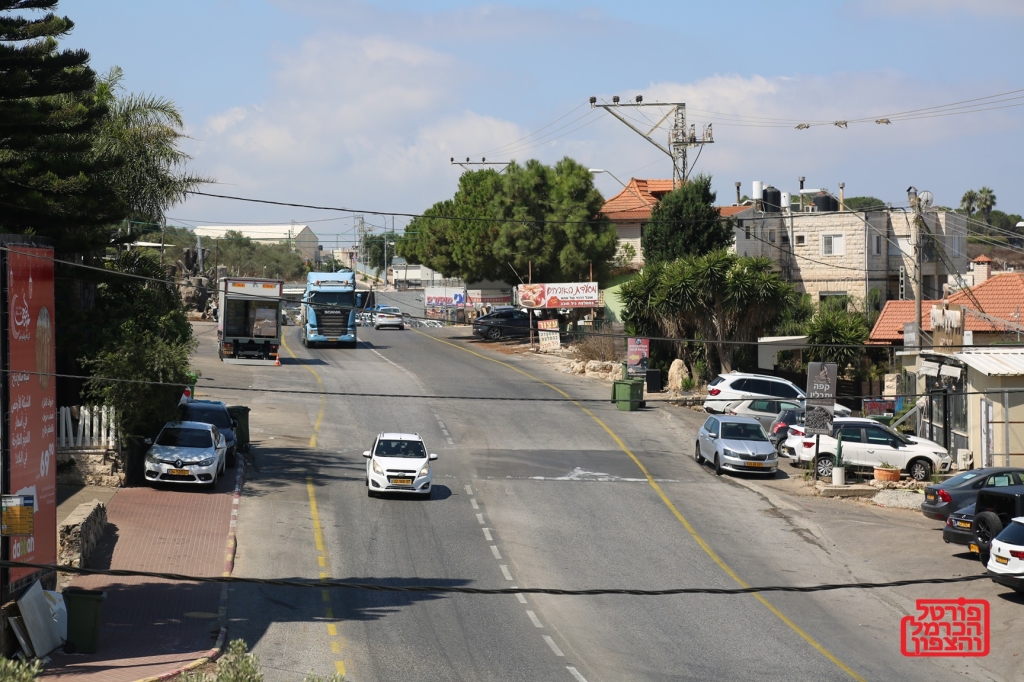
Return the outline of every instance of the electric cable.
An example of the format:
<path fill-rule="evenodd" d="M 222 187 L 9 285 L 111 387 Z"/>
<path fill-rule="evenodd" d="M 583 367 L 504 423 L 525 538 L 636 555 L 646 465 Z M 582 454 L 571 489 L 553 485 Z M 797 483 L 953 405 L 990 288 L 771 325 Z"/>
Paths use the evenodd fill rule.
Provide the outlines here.
<path fill-rule="evenodd" d="M 519 139 L 496 148 L 487 150 L 470 155 L 473 156 L 479 156 L 497 152 L 501 152 L 504 148 L 512 146 L 530 138 L 546 129 L 577 111 L 580 108 L 586 105 L 585 102 L 578 105 L 565 114 L 559 117 L 550 123 Z"/>

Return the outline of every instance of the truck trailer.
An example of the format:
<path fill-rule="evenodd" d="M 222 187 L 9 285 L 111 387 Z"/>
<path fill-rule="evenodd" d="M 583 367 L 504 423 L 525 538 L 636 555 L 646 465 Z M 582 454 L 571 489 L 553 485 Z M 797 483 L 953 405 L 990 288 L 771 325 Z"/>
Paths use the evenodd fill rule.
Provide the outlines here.
<path fill-rule="evenodd" d="M 222 278 L 219 284 L 218 336 L 220 358 L 225 362 L 239 364 L 272 364 L 278 362 L 281 339 L 281 326 L 283 281 L 257 278 Z"/>
<path fill-rule="evenodd" d="M 369 292 L 357 292 L 354 271 L 341 271 L 332 273 L 326 272 L 308 272 L 306 287 L 302 300 L 300 324 L 302 344 L 307 347 L 314 347 L 319 344 L 336 344 L 342 347 L 355 348 L 357 344 L 356 329 L 357 314 L 365 305 L 365 297 Z"/>

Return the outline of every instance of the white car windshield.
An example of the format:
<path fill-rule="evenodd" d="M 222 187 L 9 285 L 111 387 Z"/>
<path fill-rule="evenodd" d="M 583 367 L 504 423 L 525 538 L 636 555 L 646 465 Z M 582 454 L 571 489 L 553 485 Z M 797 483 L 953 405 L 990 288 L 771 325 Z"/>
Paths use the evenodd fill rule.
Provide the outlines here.
<path fill-rule="evenodd" d="M 374 454 L 379 457 L 414 458 L 422 459 L 426 457 L 425 449 L 421 441 L 401 440 L 394 440 L 382 439 L 378 443 Z"/>
<path fill-rule="evenodd" d="M 212 435 L 210 431 L 192 428 L 165 428 L 159 435 L 155 444 L 162 446 L 170 446 L 194 448 L 207 448 L 212 447 Z"/>
<path fill-rule="evenodd" d="M 737 423 L 723 423 L 721 429 L 721 439 L 728 440 L 767 441 L 767 437 L 762 428 L 759 424 Z"/>

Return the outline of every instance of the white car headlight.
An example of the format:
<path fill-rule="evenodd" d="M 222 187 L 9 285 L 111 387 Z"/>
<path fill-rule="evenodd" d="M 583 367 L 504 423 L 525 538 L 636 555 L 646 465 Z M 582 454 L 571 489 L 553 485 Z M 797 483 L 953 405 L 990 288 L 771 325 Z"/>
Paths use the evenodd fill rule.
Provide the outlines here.
<path fill-rule="evenodd" d="M 196 465 L 201 467 L 205 467 L 213 465 L 217 458 L 206 458 L 195 463 Z"/>
<path fill-rule="evenodd" d="M 423 477 L 428 476 L 430 472 L 429 463 L 424 464 L 418 474 L 419 477 Z"/>
<path fill-rule="evenodd" d="M 155 464 L 159 463 L 158 457 L 153 453 L 147 453 L 146 460 L 148 463 Z"/>
<path fill-rule="evenodd" d="M 373 471 L 378 475 L 384 476 L 384 472 L 376 460 L 373 460 L 372 463 Z"/>

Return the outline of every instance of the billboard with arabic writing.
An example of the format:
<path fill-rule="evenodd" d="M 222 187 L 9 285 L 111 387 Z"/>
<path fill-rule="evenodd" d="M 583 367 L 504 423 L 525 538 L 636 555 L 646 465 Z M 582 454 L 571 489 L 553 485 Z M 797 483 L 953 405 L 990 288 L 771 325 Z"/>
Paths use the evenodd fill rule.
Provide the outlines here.
<path fill-rule="evenodd" d="M 55 377 L 54 277 L 52 249 L 11 243 L 6 253 L 7 310 L 8 318 L 7 350 L 9 403 L 6 407 L 7 422 L 5 431 L 9 478 L 5 483 L 5 493 L 33 497 L 33 535 L 12 536 L 8 539 L 10 560 L 55 564 L 57 556 L 56 538 Z M 36 571 L 16 568 L 10 571 L 11 584 L 30 575 Z"/>

